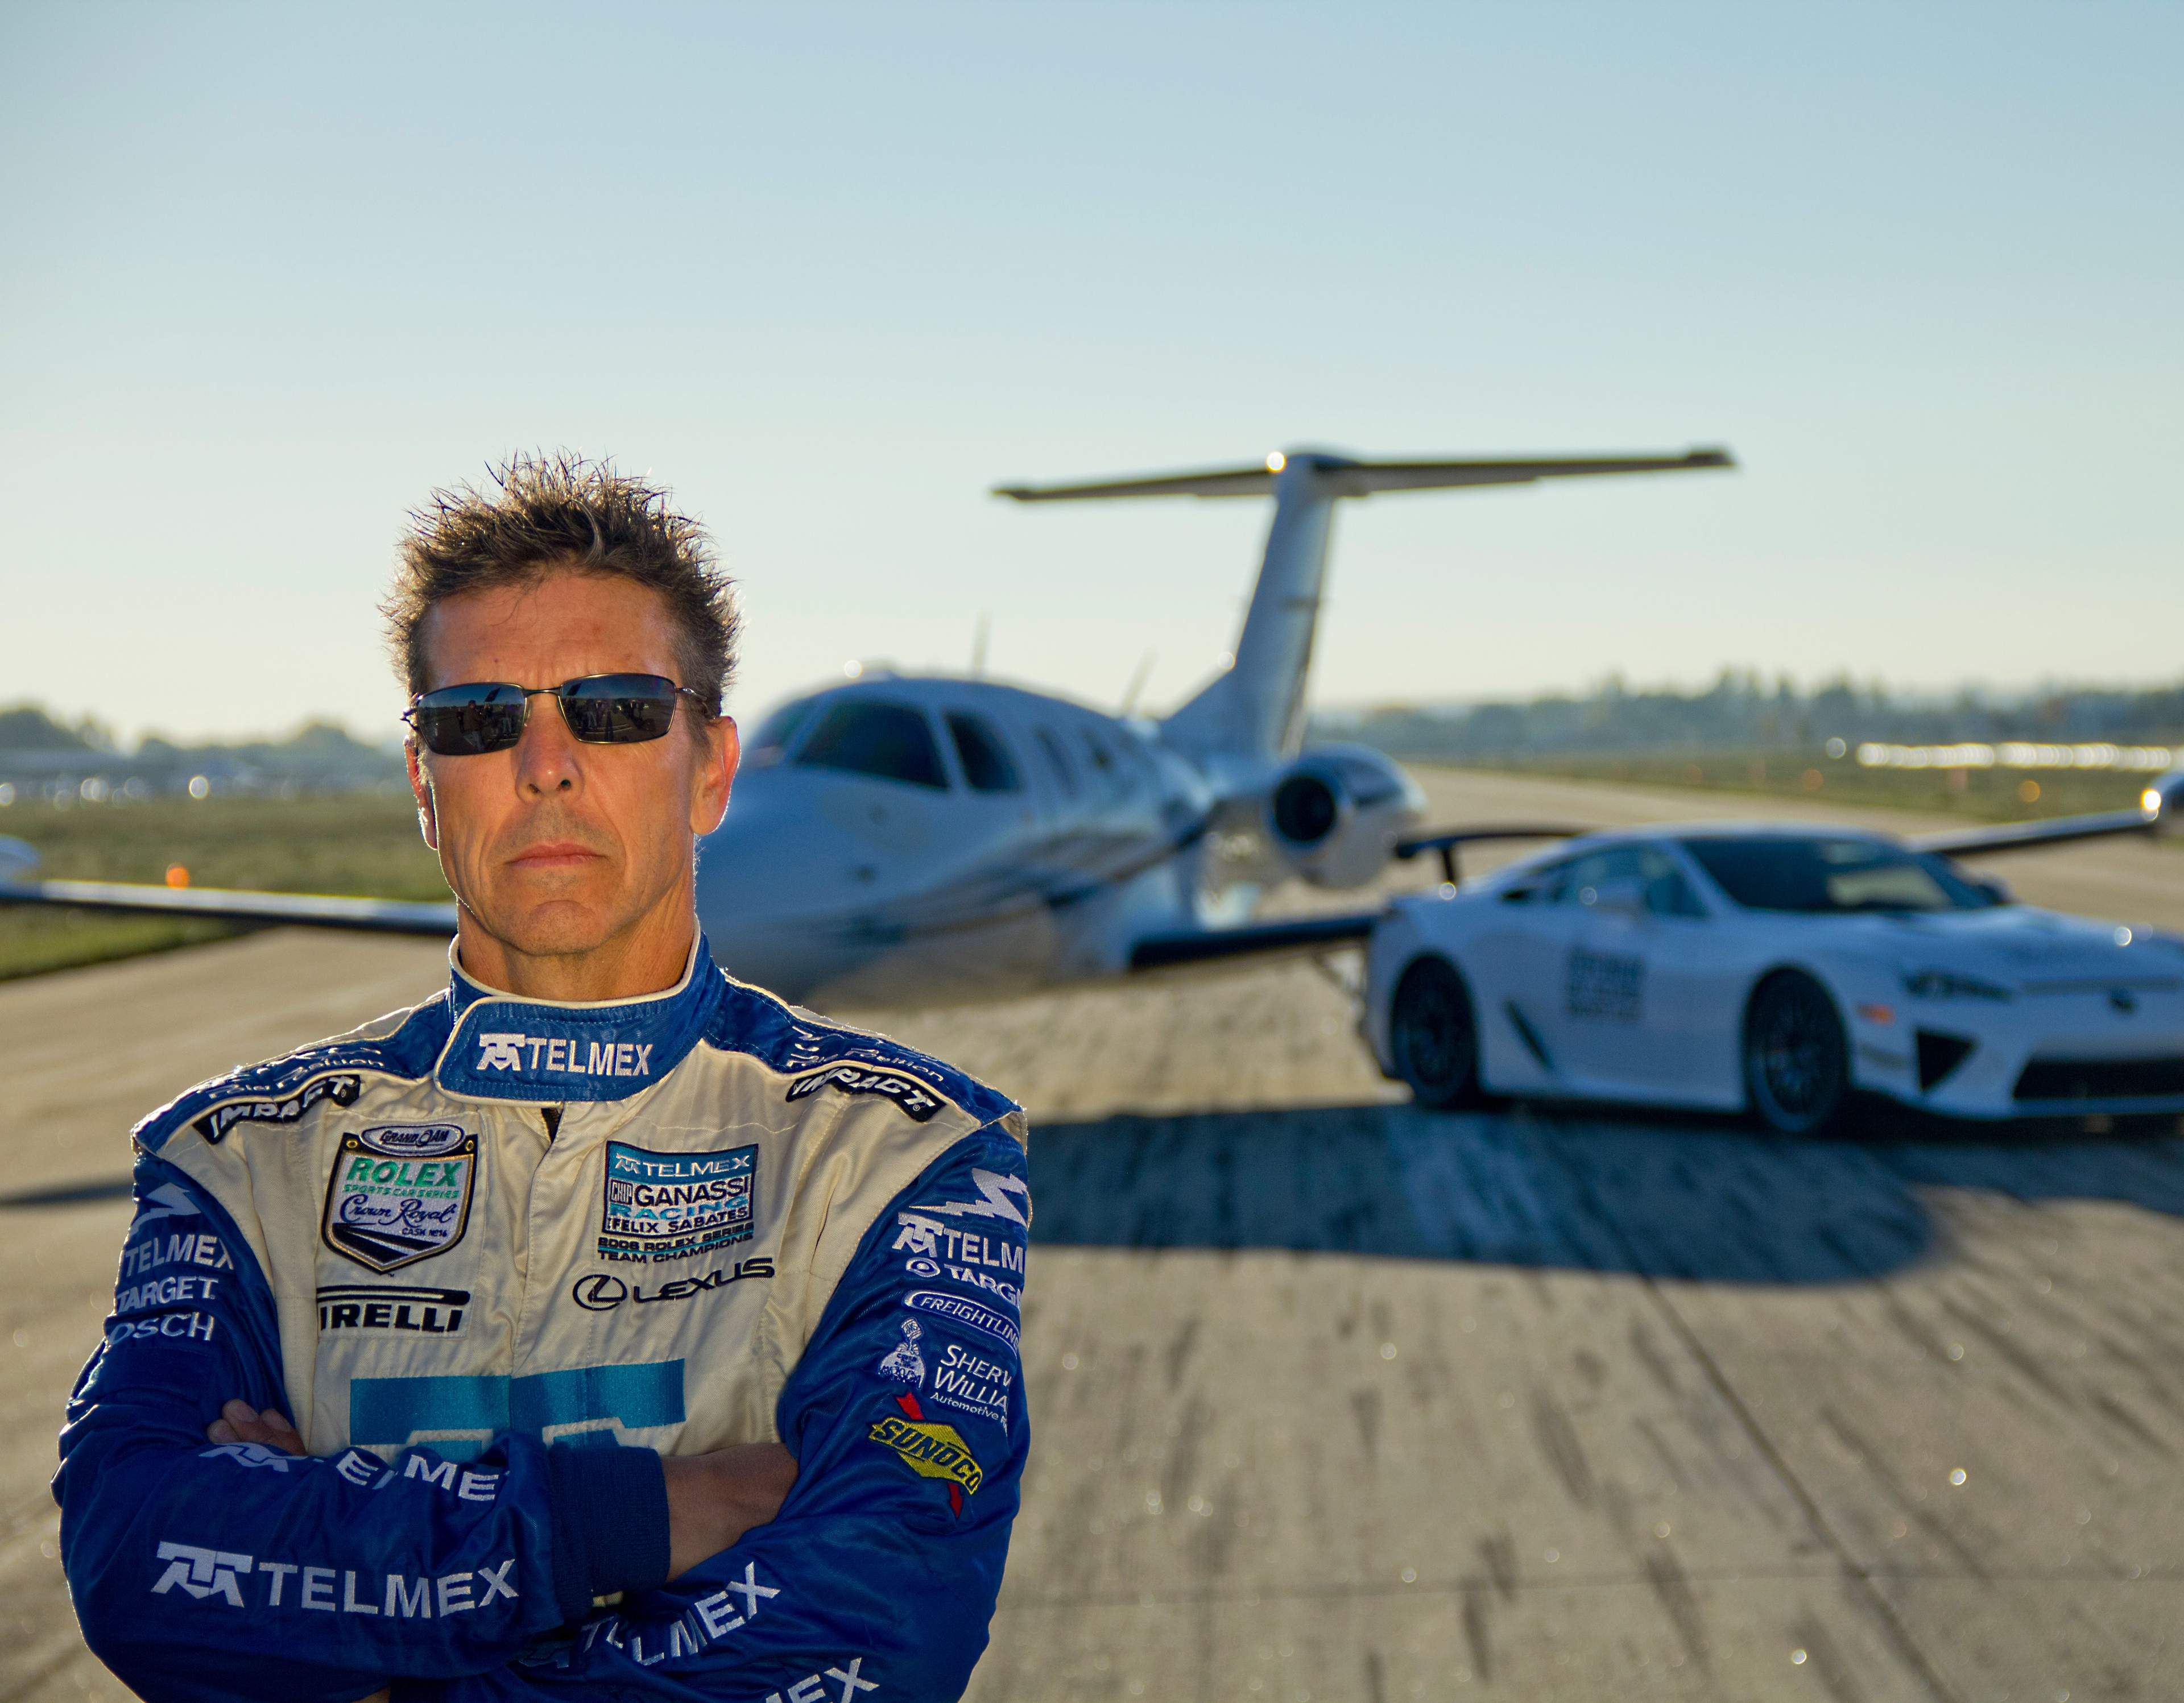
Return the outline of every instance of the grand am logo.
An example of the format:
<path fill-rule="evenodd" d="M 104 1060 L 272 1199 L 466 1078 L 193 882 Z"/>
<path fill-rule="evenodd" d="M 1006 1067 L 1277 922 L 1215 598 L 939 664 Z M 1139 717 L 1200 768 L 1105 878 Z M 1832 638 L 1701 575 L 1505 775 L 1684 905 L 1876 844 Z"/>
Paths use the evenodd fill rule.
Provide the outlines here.
<path fill-rule="evenodd" d="M 747 1279 L 770 1278 L 775 1275 L 773 1260 L 768 1256 L 757 1256 L 737 1262 L 732 1269 L 718 1269 L 703 1275 L 671 1280 L 648 1293 L 641 1284 L 632 1285 L 616 1275 L 595 1273 L 578 1277 L 571 1286 L 571 1297 L 579 1306 L 591 1311 L 610 1311 L 627 1300 L 637 1305 L 684 1300 Z"/>
<path fill-rule="evenodd" d="M 284 1098 L 243 1099 L 220 1105 L 193 1121 L 193 1126 L 209 1144 L 216 1144 L 237 1124 L 251 1122 L 293 1123 L 314 1106 L 325 1100 L 343 1108 L 354 1105 L 361 1094 L 361 1077 L 353 1074 L 334 1074 L 313 1078 L 295 1093 Z"/>
<path fill-rule="evenodd" d="M 705 1255 L 747 1239 L 753 1233 L 753 1196 L 758 1153 L 756 1145 L 706 1152 L 662 1152 L 611 1141 L 608 1143 L 598 1255 L 610 1261 L 650 1262 Z"/>
<path fill-rule="evenodd" d="M 444 1252 L 460 1241 L 466 1228 L 477 1163 L 477 1138 L 469 1131 L 455 1130 L 459 1144 L 440 1147 L 433 1157 L 421 1158 L 375 1144 L 376 1130 L 345 1135 L 330 1176 L 322 1219 L 322 1238 L 334 1251 L 379 1272 L 391 1272 Z"/>
<path fill-rule="evenodd" d="M 479 1071 L 585 1077 L 644 1077 L 652 1074 L 650 1057 L 655 1044 L 604 1043 L 565 1037 L 536 1037 L 521 1032 L 482 1032 L 476 1037 L 481 1049 L 474 1068 Z"/>
<path fill-rule="evenodd" d="M 830 1086 L 848 1095 L 872 1095 L 889 1099 L 916 1121 L 927 1122 L 946 1104 L 925 1084 L 906 1075 L 844 1061 L 797 1079 L 788 1088 L 786 1097 L 790 1103 L 803 1099 Z"/>
<path fill-rule="evenodd" d="M 946 1481 L 951 1511 L 961 1516 L 965 1494 L 976 1494 L 983 1480 L 983 1470 L 958 1432 L 950 1425 L 928 1421 L 915 1394 L 905 1393 L 894 1399 L 906 1417 L 884 1416 L 869 1428 L 868 1439 L 894 1452 L 917 1475 Z"/>
<path fill-rule="evenodd" d="M 462 1333 L 471 1292 L 455 1288 L 355 1284 L 323 1285 L 316 1290 L 318 1323 L 322 1333 L 355 1331 L 410 1333 L 424 1336 L 450 1336 Z"/>

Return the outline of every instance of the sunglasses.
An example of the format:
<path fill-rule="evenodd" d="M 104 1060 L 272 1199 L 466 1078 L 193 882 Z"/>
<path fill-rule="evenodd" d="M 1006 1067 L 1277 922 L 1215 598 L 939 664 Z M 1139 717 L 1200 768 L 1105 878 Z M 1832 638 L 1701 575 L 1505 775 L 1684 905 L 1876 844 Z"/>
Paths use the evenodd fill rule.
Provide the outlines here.
<path fill-rule="evenodd" d="M 702 694 L 663 676 L 648 674 L 605 674 L 572 679 L 553 687 L 530 689 L 505 682 L 473 682 L 443 687 L 418 695 L 403 716 L 427 750 L 443 756 L 482 754 L 514 748 L 521 740 L 533 698 L 543 695 L 557 698 L 570 732 L 581 742 L 605 744 L 642 743 L 662 737 L 671 731 L 677 695 L 687 695 L 703 704 Z"/>

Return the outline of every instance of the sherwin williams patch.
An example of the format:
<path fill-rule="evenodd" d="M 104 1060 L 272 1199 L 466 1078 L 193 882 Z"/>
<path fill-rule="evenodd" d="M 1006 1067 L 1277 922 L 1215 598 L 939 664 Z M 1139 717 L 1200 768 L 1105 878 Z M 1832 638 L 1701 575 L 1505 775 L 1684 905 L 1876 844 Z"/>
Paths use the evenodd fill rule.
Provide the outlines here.
<path fill-rule="evenodd" d="M 616 1142 L 608 1143 L 598 1255 L 609 1261 L 652 1262 L 708 1255 L 747 1239 L 753 1233 L 753 1194 L 758 1153 L 756 1145 L 710 1152 L 659 1152 Z"/>
<path fill-rule="evenodd" d="M 335 1251 L 378 1272 L 390 1272 L 443 1252 L 460 1241 L 466 1227 L 477 1165 L 477 1138 L 471 1133 L 440 1125 L 439 1149 L 430 1157 L 416 1157 L 413 1150 L 390 1150 L 374 1140 L 379 1131 L 345 1134 L 330 1177 L 322 1221 L 322 1239 Z"/>

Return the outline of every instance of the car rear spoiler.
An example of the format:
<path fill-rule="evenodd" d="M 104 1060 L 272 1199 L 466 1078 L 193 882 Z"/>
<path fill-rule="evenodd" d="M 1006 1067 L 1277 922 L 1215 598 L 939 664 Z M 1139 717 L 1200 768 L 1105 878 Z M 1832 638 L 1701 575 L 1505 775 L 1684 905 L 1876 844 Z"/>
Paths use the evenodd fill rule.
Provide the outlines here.
<path fill-rule="evenodd" d="M 1395 859 L 1407 861 L 1429 851 L 1440 854 L 1445 882 L 1452 886 L 1459 882 L 1458 848 L 1468 843 L 1502 841 L 1540 840 L 1573 838 L 1596 832 L 1593 828 L 1565 825 L 1511 824 L 1435 831 L 1400 840 L 1392 849 Z"/>

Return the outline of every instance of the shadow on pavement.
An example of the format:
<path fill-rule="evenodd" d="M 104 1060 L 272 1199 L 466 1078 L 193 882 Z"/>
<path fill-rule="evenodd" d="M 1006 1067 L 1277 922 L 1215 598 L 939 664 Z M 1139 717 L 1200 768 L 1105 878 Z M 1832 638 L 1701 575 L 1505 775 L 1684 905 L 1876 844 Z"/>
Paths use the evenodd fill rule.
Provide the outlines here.
<path fill-rule="evenodd" d="M 1962 1128 L 1900 1117 L 1867 1120 L 1855 1137 L 1788 1142 L 1724 1121 L 1547 1110 L 1435 1115 L 1405 1105 L 1363 1105 L 1318 1109 L 1114 1117 L 1034 1127 L 1034 1240 L 1041 1244 L 1141 1248 L 1279 1249 L 1595 1270 L 1731 1283 L 1836 1283 L 1880 1277 L 1939 1251 L 1929 1196 L 1944 1189 L 1984 1191 L 2022 1200 L 2106 1199 L 2184 1216 L 2184 1148 L 2174 1121 L 2098 1137 L 2054 1126 Z"/>

